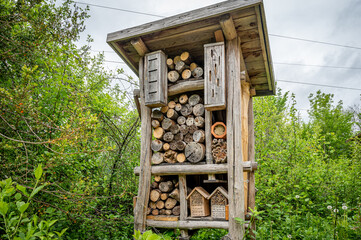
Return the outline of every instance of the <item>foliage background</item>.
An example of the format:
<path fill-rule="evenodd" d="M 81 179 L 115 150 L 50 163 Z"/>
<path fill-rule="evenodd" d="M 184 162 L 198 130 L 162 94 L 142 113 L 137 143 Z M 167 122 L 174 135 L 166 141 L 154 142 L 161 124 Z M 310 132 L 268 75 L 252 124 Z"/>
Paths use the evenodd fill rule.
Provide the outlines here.
<path fill-rule="evenodd" d="M 31 190 L 34 182 L 33 170 L 41 163 L 45 172 L 40 181 L 48 185 L 32 199 L 32 203 L 26 213 L 29 218 L 36 215 L 43 220 L 57 219 L 55 230 L 67 229 L 64 239 L 131 239 L 133 234 L 132 215 L 132 198 L 136 195 L 138 183 L 133 171 L 139 160 L 139 119 L 131 101 L 127 97 L 127 89 L 121 88 L 117 79 L 130 88 L 138 83 L 119 70 L 115 72 L 106 71 L 102 64 L 104 59 L 102 54 L 92 58 L 89 46 L 76 47 L 80 32 L 85 29 L 84 20 L 88 17 L 87 10 L 77 7 L 70 1 L 64 1 L 61 6 L 55 6 L 54 1 L 29 1 L 1 0 L 0 17 L 0 119 L 0 180 L 12 178 L 15 182 Z M 360 131 L 361 106 L 345 107 L 342 102 L 333 103 L 333 95 L 320 92 L 310 96 L 309 120 L 305 121 L 300 118 L 295 106 L 294 95 L 280 91 L 274 96 L 254 99 L 256 146 L 256 159 L 259 164 L 259 169 L 256 174 L 258 220 L 256 234 L 258 239 L 361 239 L 361 163 L 360 138 L 346 141 Z M 227 232 L 215 230 L 199 230 L 191 239 L 219 239 Z M 0 217 L 0 236 L 4 236 L 3 221 Z M 179 234 L 169 231 L 163 235 L 174 238 Z"/>

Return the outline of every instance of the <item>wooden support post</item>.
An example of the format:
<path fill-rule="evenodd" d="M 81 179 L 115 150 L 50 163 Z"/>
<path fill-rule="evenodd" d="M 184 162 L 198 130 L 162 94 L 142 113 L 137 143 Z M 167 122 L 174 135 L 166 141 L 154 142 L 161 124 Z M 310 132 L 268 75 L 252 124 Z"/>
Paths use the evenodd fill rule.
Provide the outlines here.
<path fill-rule="evenodd" d="M 145 54 L 149 52 L 149 51 L 147 47 L 141 38 L 139 37 L 138 39 L 130 41 L 132 45 L 139 55 L 139 56 L 143 57 Z"/>
<path fill-rule="evenodd" d="M 229 41 L 235 39 L 237 36 L 237 31 L 236 31 L 232 17 L 228 14 L 227 14 L 223 16 L 222 15 L 220 22 L 220 24 L 222 28 L 225 38 Z"/>
<path fill-rule="evenodd" d="M 142 56 L 139 61 L 139 76 L 141 91 L 140 90 L 141 102 L 141 113 L 142 117 L 141 122 L 141 145 L 140 174 L 138 190 L 138 195 L 136 204 L 134 212 L 134 229 L 140 231 L 145 231 L 146 212 L 148 204 L 149 198 L 151 178 L 151 158 L 152 154 L 151 147 L 151 108 L 144 105 L 145 98 L 144 93 L 144 68 L 143 70 L 144 63 L 144 59 Z"/>
<path fill-rule="evenodd" d="M 213 164 L 212 151 L 212 137 L 211 133 L 212 119 L 212 112 L 207 110 L 205 112 L 205 133 L 206 151 L 206 163 L 209 164 Z M 208 174 L 208 180 L 216 180 L 215 175 L 216 174 Z"/>
<path fill-rule="evenodd" d="M 133 96 L 136 106 L 140 119 L 141 119 L 141 109 L 139 100 L 140 96 L 140 89 L 134 89 L 133 92 Z"/>
<path fill-rule="evenodd" d="M 180 219 L 181 221 L 185 221 L 187 217 L 188 209 L 187 202 L 186 197 L 187 199 L 187 191 L 186 176 L 184 175 L 179 175 L 179 186 L 180 204 Z M 182 239 L 187 239 L 188 235 L 188 230 L 181 229 L 181 235 Z"/>
<path fill-rule="evenodd" d="M 248 114 L 248 132 L 249 136 L 248 147 L 248 158 L 250 162 L 255 162 L 255 146 L 254 125 L 254 121 L 253 104 L 253 100 L 251 97 L 249 101 Z M 249 189 L 248 202 L 248 206 L 251 210 L 255 208 L 255 175 L 254 171 L 250 171 L 252 172 L 249 172 Z M 251 222 L 251 228 L 252 230 L 256 230 L 256 226 L 255 222 Z M 253 232 L 250 233 L 254 236 Z"/>
<path fill-rule="evenodd" d="M 241 109 L 242 111 L 241 117 L 242 121 L 242 147 L 243 161 L 248 161 L 248 157 L 249 134 L 248 121 L 248 117 L 250 93 L 250 84 L 247 82 L 243 80 L 242 82 L 241 80 L 242 96 L 242 105 Z M 248 212 L 248 173 L 244 172 L 243 174 L 244 178 L 244 186 L 245 202 L 244 209 L 245 207 L 245 212 Z"/>
<path fill-rule="evenodd" d="M 234 38 L 236 39 L 226 41 L 226 78 L 228 94 L 227 95 L 227 150 L 228 172 L 229 213 L 229 235 L 232 240 L 239 240 L 243 239 L 244 233 L 244 226 L 236 222 L 235 217 L 244 220 L 244 190 L 242 164 L 242 124 L 241 120 L 242 108 L 241 98 L 240 69 L 241 69 L 240 62 L 240 42 L 239 38 Z"/>

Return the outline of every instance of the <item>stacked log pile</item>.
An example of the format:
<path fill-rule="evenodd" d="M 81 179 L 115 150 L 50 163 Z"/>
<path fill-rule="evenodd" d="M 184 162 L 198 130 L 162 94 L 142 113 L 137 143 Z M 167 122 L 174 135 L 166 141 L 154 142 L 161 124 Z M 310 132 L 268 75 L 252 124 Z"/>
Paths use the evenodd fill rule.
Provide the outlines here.
<path fill-rule="evenodd" d="M 155 176 L 154 180 L 151 184 L 151 188 L 149 204 L 147 211 L 147 215 L 151 215 L 155 216 L 162 215 L 171 215 L 178 216 L 180 215 L 179 196 L 179 192 L 178 181 L 175 177 Z"/>
<path fill-rule="evenodd" d="M 195 94 L 188 96 L 187 94 L 183 94 L 169 101 L 167 106 L 163 107 L 159 110 L 153 110 L 152 115 L 152 119 L 153 135 L 155 139 L 151 144 L 151 148 L 153 151 L 152 160 L 152 164 L 171 163 L 182 163 L 186 161 L 193 163 L 197 163 L 203 160 L 205 156 L 205 147 L 204 143 L 205 139 L 204 122 L 204 109 L 203 100 L 200 94 Z"/>
<path fill-rule="evenodd" d="M 187 80 L 193 77 L 194 78 L 201 78 L 203 75 L 203 68 L 198 65 L 197 63 L 193 62 L 189 53 L 190 52 L 183 52 L 182 54 L 173 58 L 168 58 L 167 61 L 168 70 L 168 74 L 167 76 L 170 83 L 175 83 L 180 79 Z"/>

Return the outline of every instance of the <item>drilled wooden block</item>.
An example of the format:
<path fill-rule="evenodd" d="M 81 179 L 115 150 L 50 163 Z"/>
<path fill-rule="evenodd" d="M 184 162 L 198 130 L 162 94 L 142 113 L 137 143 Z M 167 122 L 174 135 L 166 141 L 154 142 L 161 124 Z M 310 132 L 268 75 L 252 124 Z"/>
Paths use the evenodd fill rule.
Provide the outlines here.
<path fill-rule="evenodd" d="M 204 56 L 205 65 L 204 63 L 205 75 L 204 73 L 205 87 L 204 91 L 205 97 L 205 108 L 210 111 L 217 110 L 221 110 L 226 108 L 226 94 L 225 71 L 225 47 L 224 42 L 215 43 L 209 44 L 204 45 Z"/>
<path fill-rule="evenodd" d="M 166 106 L 167 104 L 168 93 L 167 88 L 167 76 L 166 55 L 161 51 L 157 51 L 155 52 L 149 53 L 145 55 L 144 75 L 144 85 L 145 105 L 149 107 L 155 107 Z"/>

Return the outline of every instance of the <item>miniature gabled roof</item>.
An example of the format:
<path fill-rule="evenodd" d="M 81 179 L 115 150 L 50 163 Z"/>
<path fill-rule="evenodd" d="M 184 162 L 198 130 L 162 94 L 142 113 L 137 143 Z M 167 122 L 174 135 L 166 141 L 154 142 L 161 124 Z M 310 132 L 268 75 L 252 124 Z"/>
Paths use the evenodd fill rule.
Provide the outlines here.
<path fill-rule="evenodd" d="M 214 194 L 218 191 L 220 191 L 228 200 L 228 193 L 226 189 L 221 186 L 217 187 L 209 196 L 208 199 L 211 199 Z"/>
<path fill-rule="evenodd" d="M 203 197 L 207 199 L 209 196 L 210 195 L 204 188 L 200 187 L 195 187 L 187 197 L 187 201 L 189 199 L 192 194 L 196 191 L 200 193 Z"/>
<path fill-rule="evenodd" d="M 237 35 L 240 39 L 244 62 L 251 84 L 256 90 L 256 96 L 271 95 L 275 93 L 273 68 L 263 5 L 262 0 L 230 0 L 184 13 L 134 27 L 107 34 L 107 42 L 132 70 L 138 75 L 139 60 L 145 53 L 160 50 L 164 51 L 169 57 L 174 57 L 180 54 L 184 51 L 188 51 L 196 63 L 202 65 L 204 56 L 204 44 L 212 43 L 216 42 L 215 32 L 222 29 L 221 23 L 225 18 L 232 19 L 235 31 Z"/>

